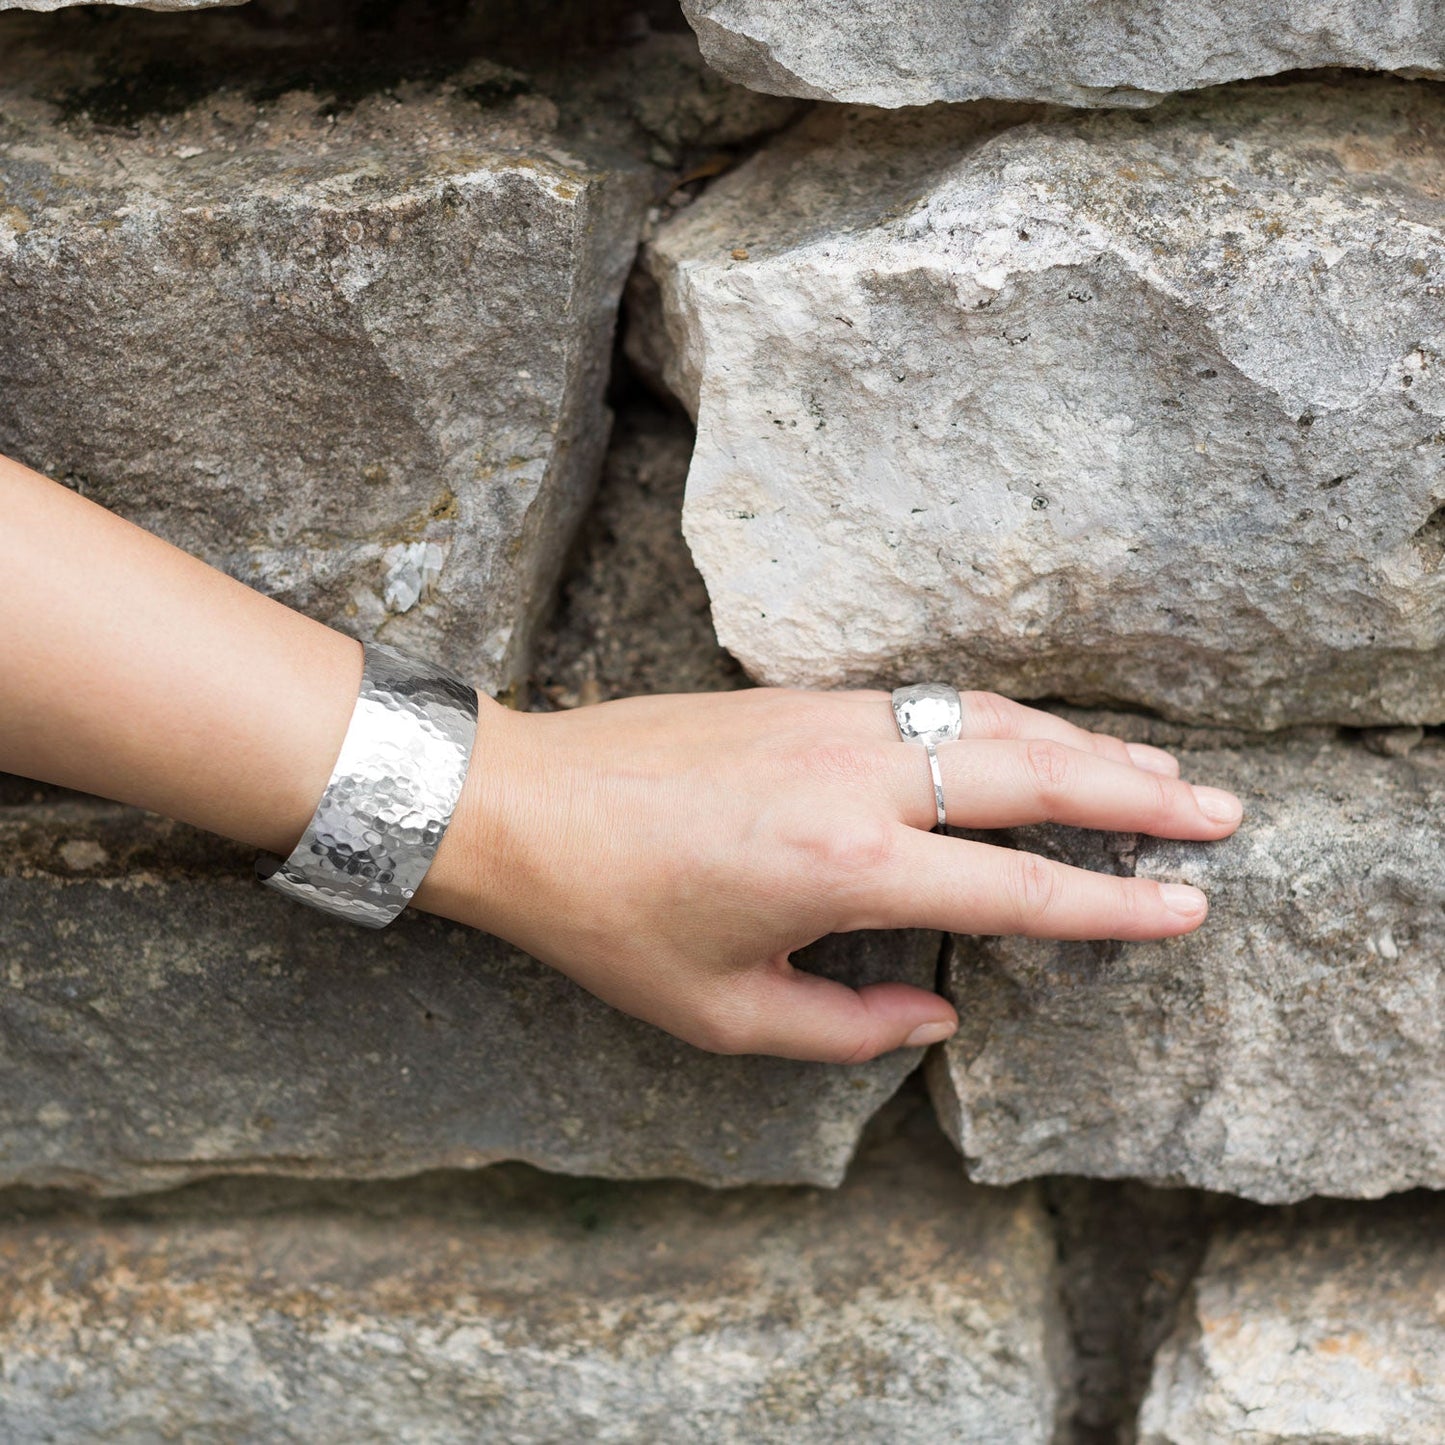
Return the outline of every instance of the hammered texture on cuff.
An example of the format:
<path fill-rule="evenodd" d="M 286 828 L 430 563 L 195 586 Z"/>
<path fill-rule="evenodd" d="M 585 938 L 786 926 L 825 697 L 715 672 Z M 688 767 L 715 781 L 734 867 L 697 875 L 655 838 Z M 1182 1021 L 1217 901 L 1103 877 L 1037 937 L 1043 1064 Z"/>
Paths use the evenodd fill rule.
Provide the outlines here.
<path fill-rule="evenodd" d="M 355 708 L 330 779 L 310 824 L 288 859 L 261 853 L 255 864 L 258 879 L 299 901 L 370 928 L 383 928 L 405 909 L 427 872 L 452 817 L 465 780 L 477 729 L 478 701 L 475 689 L 447 670 L 381 643 L 364 643 L 364 672 Z"/>

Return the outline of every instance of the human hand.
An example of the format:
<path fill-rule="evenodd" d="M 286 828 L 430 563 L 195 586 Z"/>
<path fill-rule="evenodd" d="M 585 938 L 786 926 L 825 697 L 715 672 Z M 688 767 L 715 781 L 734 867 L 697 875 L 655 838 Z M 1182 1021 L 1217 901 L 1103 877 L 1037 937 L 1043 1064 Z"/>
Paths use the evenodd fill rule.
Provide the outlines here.
<path fill-rule="evenodd" d="M 1161 884 L 1094 874 L 1013 850 L 938 834 L 926 752 L 898 737 L 887 692 L 759 688 L 727 693 L 638 697 L 550 715 L 511 712 L 482 693 L 475 750 L 458 806 L 414 904 L 509 939 L 613 1005 L 705 1049 L 850 1063 L 943 1036 L 916 1030 L 957 1023 L 951 1004 L 926 990 L 891 981 L 854 989 L 791 967 L 790 953 L 831 932 L 915 926 L 969 933 L 1138 939 L 1188 932 L 1204 919 L 1203 895 L 1183 888 L 1196 910 L 1175 913 Z M 131 803 L 287 858 L 311 819 L 353 715 L 364 660 L 359 642 L 274 601 L 42 475 L 0 457 L 0 568 L 8 582 L 0 609 L 0 769 Z M 938 747 L 952 823 L 984 829 L 1041 821 L 1205 840 L 1232 833 L 1239 817 L 1209 820 L 1168 754 L 1097 735 L 989 693 L 964 694 L 964 738 Z M 50 542 L 67 539 L 60 563 Z"/>
<path fill-rule="evenodd" d="M 849 1063 L 946 1037 L 958 1023 L 954 1009 L 936 993 L 886 981 L 857 989 L 792 968 L 788 954 L 831 932 L 904 927 L 1058 938 L 1154 939 L 1189 932 L 1205 920 L 1207 900 L 1193 887 L 1099 874 L 1009 848 L 931 833 L 936 817 L 926 753 L 898 736 L 887 691 L 760 688 L 730 692 L 635 697 L 555 714 L 514 713 L 485 699 L 472 766 L 453 821 L 416 905 L 492 932 L 565 973 L 605 1001 L 706 1050 Z M 986 830 L 1046 821 L 1185 839 L 1221 839 L 1236 830 L 1243 809 L 1232 794 L 1183 782 L 1169 753 L 1086 730 L 989 692 L 963 693 L 963 737 L 937 746 L 951 825 Z"/>

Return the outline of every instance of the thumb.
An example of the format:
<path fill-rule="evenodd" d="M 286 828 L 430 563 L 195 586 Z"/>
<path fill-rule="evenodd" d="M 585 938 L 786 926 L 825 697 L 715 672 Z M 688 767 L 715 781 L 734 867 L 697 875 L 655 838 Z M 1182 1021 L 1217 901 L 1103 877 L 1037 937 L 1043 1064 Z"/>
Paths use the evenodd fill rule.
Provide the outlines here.
<path fill-rule="evenodd" d="M 743 1051 L 795 1059 L 836 1063 L 861 1063 L 901 1047 L 919 1047 L 940 1041 L 955 1032 L 958 1021 L 955 1009 L 939 995 L 902 982 L 880 982 L 857 988 L 797 969 L 784 958 L 737 984 L 747 995 L 750 1043 Z"/>

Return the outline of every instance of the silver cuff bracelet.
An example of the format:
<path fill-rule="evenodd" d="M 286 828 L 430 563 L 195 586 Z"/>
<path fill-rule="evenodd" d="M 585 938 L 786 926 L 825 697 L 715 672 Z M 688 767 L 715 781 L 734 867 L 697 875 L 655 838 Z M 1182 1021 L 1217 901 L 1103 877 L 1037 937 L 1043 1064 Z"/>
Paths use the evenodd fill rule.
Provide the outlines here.
<path fill-rule="evenodd" d="M 465 780 L 479 716 L 477 691 L 451 672 L 380 643 L 364 643 L 364 671 L 356 705 L 329 782 L 309 825 L 288 859 L 262 853 L 256 858 L 256 877 L 292 898 L 370 928 L 382 928 L 404 910 L 424 878 L 450 822 Z"/>

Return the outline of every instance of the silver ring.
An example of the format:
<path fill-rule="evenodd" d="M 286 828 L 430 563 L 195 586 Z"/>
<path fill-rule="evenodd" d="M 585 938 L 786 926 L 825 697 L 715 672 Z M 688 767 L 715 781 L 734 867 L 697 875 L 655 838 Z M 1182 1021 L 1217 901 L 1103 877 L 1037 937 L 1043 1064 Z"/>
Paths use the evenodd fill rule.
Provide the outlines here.
<path fill-rule="evenodd" d="M 936 827 L 943 828 L 946 824 L 946 811 L 940 766 L 935 745 L 930 742 L 925 745 L 930 767 L 933 785 L 937 819 Z"/>
<path fill-rule="evenodd" d="M 904 741 L 923 744 L 928 757 L 937 818 L 936 828 L 944 828 L 947 818 L 941 772 L 936 750 L 940 742 L 959 740 L 962 733 L 962 704 L 958 690 L 943 684 L 919 684 L 894 689 L 891 696 L 892 708 L 900 738 Z"/>

